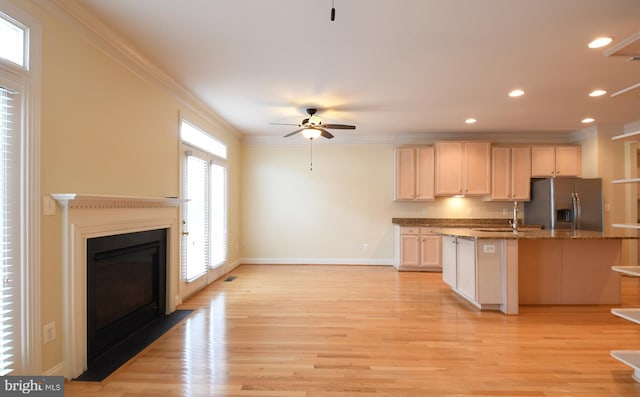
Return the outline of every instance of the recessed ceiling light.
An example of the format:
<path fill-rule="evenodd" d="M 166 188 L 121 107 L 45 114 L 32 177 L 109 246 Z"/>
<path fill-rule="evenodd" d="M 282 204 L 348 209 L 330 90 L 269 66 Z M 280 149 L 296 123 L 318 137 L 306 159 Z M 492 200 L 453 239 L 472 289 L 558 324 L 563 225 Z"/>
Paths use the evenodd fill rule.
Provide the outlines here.
<path fill-rule="evenodd" d="M 603 95 L 607 93 L 607 91 L 605 90 L 600 89 L 596 89 L 589 93 L 589 96 L 592 97 L 598 97 Z"/>
<path fill-rule="evenodd" d="M 521 89 L 513 89 L 508 95 L 511 97 L 519 97 L 524 95 L 526 93 Z"/>
<path fill-rule="evenodd" d="M 583 118 L 581 122 L 585 124 L 591 123 L 595 121 L 595 119 L 590 117 Z"/>
<path fill-rule="evenodd" d="M 478 121 L 474 118 L 469 118 L 465 120 L 465 123 L 468 124 L 473 124 L 477 122 Z"/>
<path fill-rule="evenodd" d="M 588 47 L 593 49 L 600 48 L 601 48 L 609 44 L 613 41 L 613 37 L 599 37 L 589 42 Z"/>

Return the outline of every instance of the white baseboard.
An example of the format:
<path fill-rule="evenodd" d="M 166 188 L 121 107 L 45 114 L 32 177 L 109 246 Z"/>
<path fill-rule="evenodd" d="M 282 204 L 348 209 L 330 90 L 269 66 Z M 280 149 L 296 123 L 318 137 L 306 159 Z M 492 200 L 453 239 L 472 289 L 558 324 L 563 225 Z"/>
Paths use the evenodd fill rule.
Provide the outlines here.
<path fill-rule="evenodd" d="M 290 264 L 313 265 L 349 265 L 380 266 L 393 266 L 393 259 L 373 260 L 375 259 L 357 259 L 351 258 L 345 259 L 323 258 L 325 259 L 309 258 L 243 258 L 237 262 L 244 264 Z"/>
<path fill-rule="evenodd" d="M 60 362 L 46 371 L 44 371 L 43 376 L 64 376 L 64 362 Z"/>

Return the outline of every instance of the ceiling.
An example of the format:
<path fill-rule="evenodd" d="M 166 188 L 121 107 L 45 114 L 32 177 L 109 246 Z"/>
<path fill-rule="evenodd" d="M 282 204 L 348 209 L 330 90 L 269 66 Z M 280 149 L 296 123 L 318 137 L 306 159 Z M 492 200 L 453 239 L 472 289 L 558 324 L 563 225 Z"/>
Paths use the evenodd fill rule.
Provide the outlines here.
<path fill-rule="evenodd" d="M 246 138 L 303 139 L 300 135 L 282 138 L 297 127 L 269 123 L 300 123 L 307 107 L 317 107 L 324 123 L 357 124 L 356 131 L 334 130 L 336 140 L 381 137 L 466 133 L 470 134 L 497 133 L 506 134 L 565 133 L 586 128 L 581 119 L 593 116 L 596 125 L 622 125 L 640 119 L 640 89 L 611 98 L 612 93 L 640 83 L 640 61 L 627 61 L 628 57 L 604 56 L 605 49 L 588 49 L 587 43 L 601 34 L 614 37 L 613 45 L 640 32 L 640 0 L 333 0 L 336 12 L 335 21 L 330 21 L 331 0 L 79 0 L 75 1 L 109 26 L 136 50 L 225 119 Z M 598 87 L 609 92 L 598 99 L 587 94 Z M 527 93 L 517 99 L 506 94 L 516 87 Z M 474 124 L 464 124 L 469 117 L 479 120 Z"/>

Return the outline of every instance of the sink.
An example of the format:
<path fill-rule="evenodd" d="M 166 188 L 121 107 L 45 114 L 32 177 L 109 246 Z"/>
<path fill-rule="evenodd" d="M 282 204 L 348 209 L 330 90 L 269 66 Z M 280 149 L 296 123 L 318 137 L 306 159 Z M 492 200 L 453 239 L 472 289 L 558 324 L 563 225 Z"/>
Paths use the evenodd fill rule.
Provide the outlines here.
<path fill-rule="evenodd" d="M 511 232 L 512 230 L 512 228 L 508 227 L 501 227 L 499 228 L 473 228 L 471 229 L 475 231 L 490 232 Z"/>

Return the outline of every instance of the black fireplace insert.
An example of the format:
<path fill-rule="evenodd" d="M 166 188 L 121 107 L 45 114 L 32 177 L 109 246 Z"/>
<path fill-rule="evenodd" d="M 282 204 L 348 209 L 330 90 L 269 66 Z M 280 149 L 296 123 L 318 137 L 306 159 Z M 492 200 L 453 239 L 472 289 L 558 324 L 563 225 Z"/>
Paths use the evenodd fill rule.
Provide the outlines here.
<path fill-rule="evenodd" d="M 165 315 L 166 309 L 166 281 L 167 229 L 152 230 L 87 239 L 87 361 L 89 369 L 95 359 L 146 325 Z"/>

